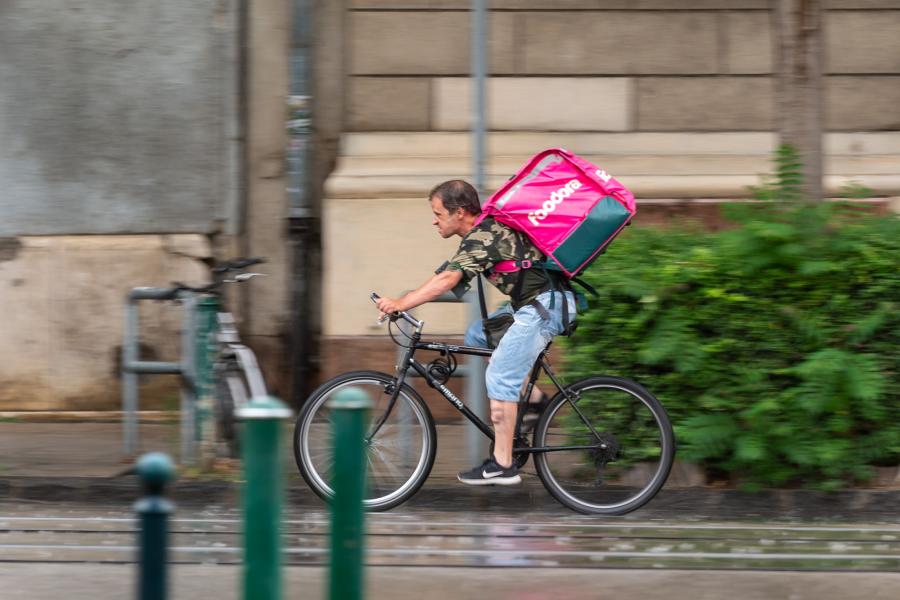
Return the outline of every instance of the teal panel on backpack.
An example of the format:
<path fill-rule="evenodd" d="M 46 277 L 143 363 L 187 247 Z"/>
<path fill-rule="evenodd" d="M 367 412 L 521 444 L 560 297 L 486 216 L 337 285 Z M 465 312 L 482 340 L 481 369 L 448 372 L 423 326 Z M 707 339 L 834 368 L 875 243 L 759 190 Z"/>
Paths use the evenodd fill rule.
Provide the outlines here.
<path fill-rule="evenodd" d="M 630 213 L 616 200 L 610 196 L 604 196 L 592 209 L 585 220 L 556 250 L 553 254 L 555 259 L 568 270 L 572 271 L 576 270 L 586 261 L 628 220 Z"/>

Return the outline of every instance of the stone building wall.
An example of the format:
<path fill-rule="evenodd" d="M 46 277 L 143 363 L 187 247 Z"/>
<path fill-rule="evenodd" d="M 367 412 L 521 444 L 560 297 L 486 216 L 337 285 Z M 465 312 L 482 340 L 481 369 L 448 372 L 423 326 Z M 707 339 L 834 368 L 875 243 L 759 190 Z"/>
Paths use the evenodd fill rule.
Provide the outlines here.
<path fill-rule="evenodd" d="M 769 0 L 491 0 L 488 45 L 486 193 L 496 189 L 532 155 L 545 148 L 561 146 L 589 158 L 629 186 L 639 199 L 635 226 L 692 218 L 719 224 L 718 202 L 748 197 L 747 187 L 772 170 L 771 153 L 778 141 L 774 128 L 774 43 Z M 385 332 L 375 326 L 369 291 L 393 296 L 420 284 L 456 248 L 455 240 L 442 240 L 434 233 L 425 196 L 434 184 L 453 177 L 471 178 L 470 0 L 347 0 L 344 133 L 335 170 L 327 182 L 324 206 L 323 377 L 352 368 L 392 368 L 393 354 L 384 355 Z M 900 180 L 900 0 L 830 0 L 826 18 L 826 190 L 833 195 L 851 181 L 870 187 L 883 206 L 897 205 Z M 418 311 L 432 334 L 460 335 L 467 316 L 461 305 L 424 306 Z"/>
<path fill-rule="evenodd" d="M 490 4 L 488 118 L 490 129 L 510 131 L 769 131 L 773 126 L 773 37 L 768 0 L 662 0 L 646 1 L 584 0 L 494 0 Z M 352 131 L 467 131 L 470 117 L 469 0 L 351 0 L 349 29 L 350 65 L 348 128 Z M 826 124 L 830 131 L 900 130 L 900 1 L 835 0 L 825 16 Z"/>

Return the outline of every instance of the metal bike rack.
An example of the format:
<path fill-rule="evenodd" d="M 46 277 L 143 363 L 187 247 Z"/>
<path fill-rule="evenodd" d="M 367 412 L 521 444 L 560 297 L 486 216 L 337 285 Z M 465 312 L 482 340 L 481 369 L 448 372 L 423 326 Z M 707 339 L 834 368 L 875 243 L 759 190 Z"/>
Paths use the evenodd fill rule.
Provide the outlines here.
<path fill-rule="evenodd" d="M 139 383 L 138 378 L 140 374 L 176 374 L 182 377 L 180 400 L 181 421 L 180 426 L 181 460 L 182 464 L 192 464 L 195 459 L 194 428 L 196 404 L 195 384 L 196 378 L 195 358 L 193 350 L 196 327 L 195 316 L 196 301 L 192 294 L 184 294 L 168 288 L 136 287 L 129 292 L 125 309 L 123 336 L 122 383 L 123 421 L 123 441 L 125 454 L 131 456 L 137 451 L 138 433 L 137 411 L 139 404 Z M 184 311 L 181 335 L 181 358 L 180 362 L 148 361 L 139 361 L 139 335 L 138 302 L 142 300 L 170 301 L 175 299 L 182 303 Z"/>

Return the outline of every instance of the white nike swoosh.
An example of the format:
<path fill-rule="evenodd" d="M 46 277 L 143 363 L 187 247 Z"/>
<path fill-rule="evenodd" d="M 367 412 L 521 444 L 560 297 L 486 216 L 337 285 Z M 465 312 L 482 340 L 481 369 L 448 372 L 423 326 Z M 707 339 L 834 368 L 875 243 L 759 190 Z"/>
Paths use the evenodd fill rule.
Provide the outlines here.
<path fill-rule="evenodd" d="M 483 469 L 482 476 L 487 479 L 489 478 L 493 478 L 502 475 L 502 471 L 494 472 L 490 472 L 490 473 L 484 470 Z"/>

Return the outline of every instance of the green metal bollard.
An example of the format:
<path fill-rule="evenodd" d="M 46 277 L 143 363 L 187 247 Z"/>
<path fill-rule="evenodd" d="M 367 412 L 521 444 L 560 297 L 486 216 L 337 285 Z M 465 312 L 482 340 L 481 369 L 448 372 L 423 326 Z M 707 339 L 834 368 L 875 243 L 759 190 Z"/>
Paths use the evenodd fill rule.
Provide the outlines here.
<path fill-rule="evenodd" d="M 135 503 L 134 508 L 139 517 L 138 598 L 142 600 L 165 600 L 167 593 L 167 517 L 174 510 L 174 505 L 162 495 L 166 484 L 175 477 L 175 468 L 170 458 L 165 453 L 155 452 L 143 455 L 137 462 L 136 471 L 144 488 L 145 496 Z"/>
<path fill-rule="evenodd" d="M 243 503 L 244 507 L 244 600 L 275 600 L 281 598 L 281 543 L 280 532 L 282 501 L 280 441 L 281 420 L 291 418 L 292 412 L 282 403 L 274 397 L 256 398 L 236 411 L 236 416 L 246 422 L 242 438 L 242 454 L 244 469 Z"/>
<path fill-rule="evenodd" d="M 195 366 L 197 390 L 194 430 L 195 440 L 200 443 L 201 464 L 209 463 L 214 453 L 215 426 L 213 416 L 215 386 L 213 366 L 217 344 L 216 336 L 218 327 L 217 316 L 221 303 L 217 297 L 211 296 L 200 299 L 196 306 L 195 357 Z"/>
<path fill-rule="evenodd" d="M 363 502 L 366 478 L 366 467 L 364 441 L 366 417 L 371 401 L 365 392 L 358 388 L 349 388 L 338 393 L 328 406 L 333 410 L 334 444 L 334 470 L 332 486 L 334 490 L 334 497 L 331 502 L 332 516 L 329 587 L 331 600 L 358 600 L 363 598 L 364 522 Z"/>

